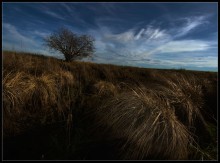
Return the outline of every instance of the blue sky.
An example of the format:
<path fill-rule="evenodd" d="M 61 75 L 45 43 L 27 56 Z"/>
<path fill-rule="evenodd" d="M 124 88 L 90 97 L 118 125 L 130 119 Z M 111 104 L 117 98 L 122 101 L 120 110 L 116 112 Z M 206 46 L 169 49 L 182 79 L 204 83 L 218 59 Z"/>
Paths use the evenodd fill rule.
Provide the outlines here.
<path fill-rule="evenodd" d="M 122 65 L 151 68 L 182 68 L 195 70 L 218 71 L 218 50 L 217 3 L 201 3 L 197 2 L 193 3 L 137 3 L 122 3 L 3 3 L 3 17 L 2 28 L 3 32 L 2 41 L 3 50 L 14 50 L 38 53 L 59 58 L 63 58 L 62 54 L 50 51 L 47 47 L 43 46 L 43 38 L 47 36 L 56 30 L 61 27 L 66 27 L 78 34 L 87 34 L 92 35 L 95 39 L 95 45 L 96 51 L 93 58 L 85 58 L 84 61 Z"/>

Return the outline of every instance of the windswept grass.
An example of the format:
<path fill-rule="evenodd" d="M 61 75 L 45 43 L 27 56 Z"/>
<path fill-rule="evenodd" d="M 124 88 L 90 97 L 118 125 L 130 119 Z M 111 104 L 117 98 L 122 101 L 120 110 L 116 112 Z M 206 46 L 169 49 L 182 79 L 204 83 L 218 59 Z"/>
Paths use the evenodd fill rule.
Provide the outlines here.
<path fill-rule="evenodd" d="M 217 73 L 176 70 L 163 70 L 116 66 L 75 61 L 68 63 L 54 58 L 22 53 L 10 52 L 3 52 L 3 134 L 5 142 L 4 147 L 7 152 L 3 155 L 8 159 L 30 159 L 27 152 L 29 148 L 33 148 L 32 159 L 41 159 L 42 151 L 45 159 L 132 159 L 136 160 L 147 159 L 183 160 L 204 159 L 213 160 L 217 159 L 217 135 L 216 131 L 217 121 Z M 8 145 L 13 140 L 20 136 L 25 137 L 19 150 L 13 148 L 19 144 Z M 36 135 L 26 134 L 34 131 L 39 132 L 45 139 L 39 139 Z M 43 143 L 42 148 L 35 148 L 36 144 Z M 36 142 L 28 143 L 33 138 Z M 28 145 L 22 150 L 24 144 Z M 51 135 L 52 129 L 55 134 Z M 9 152 L 18 153 L 13 155 Z M 41 128 L 45 128 L 42 133 Z"/>
<path fill-rule="evenodd" d="M 127 140 L 123 146 L 124 159 L 141 159 L 145 158 L 158 159 L 187 159 L 190 146 L 194 143 L 193 137 L 194 133 L 191 133 L 190 128 L 194 125 L 191 123 L 193 117 L 197 115 L 199 119 L 204 120 L 196 105 L 197 101 L 191 101 L 190 105 L 185 105 L 183 101 L 185 97 L 179 96 L 180 92 L 174 91 L 172 87 L 168 88 L 160 85 L 151 85 L 151 87 L 142 86 L 140 87 L 136 87 L 130 86 L 130 91 L 124 92 L 104 101 L 102 106 L 96 111 L 100 120 L 98 125 L 106 125 L 106 128 L 112 128 L 114 136 L 126 138 Z M 190 127 L 188 124 L 184 125 L 183 117 L 190 123 Z M 185 95 L 182 91 L 180 95 Z"/>
<path fill-rule="evenodd" d="M 95 88 L 95 90 L 98 94 L 99 96 L 103 96 L 108 95 L 106 96 L 111 95 L 116 95 L 118 91 L 118 90 L 115 85 L 111 84 L 113 83 L 102 81 L 97 82 L 94 86 Z"/>

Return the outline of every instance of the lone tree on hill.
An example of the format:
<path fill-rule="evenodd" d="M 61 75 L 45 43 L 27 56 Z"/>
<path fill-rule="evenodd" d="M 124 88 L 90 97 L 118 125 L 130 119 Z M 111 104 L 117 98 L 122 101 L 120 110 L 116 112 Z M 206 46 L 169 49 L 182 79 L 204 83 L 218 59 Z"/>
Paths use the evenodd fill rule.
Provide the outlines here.
<path fill-rule="evenodd" d="M 93 46 L 94 41 L 93 37 L 92 37 L 88 35 L 78 35 L 66 28 L 61 28 L 44 39 L 45 45 L 47 46 L 51 49 L 56 50 L 62 53 L 67 61 L 69 61 L 77 59 L 81 59 L 92 55 L 94 51 L 94 44 Z"/>

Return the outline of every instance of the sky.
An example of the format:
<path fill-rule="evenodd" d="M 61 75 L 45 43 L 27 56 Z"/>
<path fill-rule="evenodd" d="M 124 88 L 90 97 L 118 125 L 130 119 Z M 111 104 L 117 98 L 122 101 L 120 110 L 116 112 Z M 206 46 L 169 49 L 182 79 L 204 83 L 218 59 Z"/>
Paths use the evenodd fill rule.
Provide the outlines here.
<path fill-rule="evenodd" d="M 91 35 L 94 39 L 95 52 L 92 58 L 84 58 L 83 61 L 99 63 L 111 64 L 149 68 L 172 69 L 178 69 L 180 68 L 192 70 L 207 71 L 218 71 L 218 22 L 217 18 L 218 12 L 217 3 L 204 3 L 200 2 L 190 3 L 146 3 L 133 3 L 129 2 L 115 3 L 100 2 L 94 3 L 72 3 L 30 3 L 8 3 L 4 2 L 2 6 L 3 10 L 2 29 L 2 44 L 3 50 L 13 50 L 37 53 L 58 58 L 63 59 L 63 54 L 50 50 L 44 46 L 43 39 L 61 27 L 65 27 L 78 34 L 86 34 Z"/>

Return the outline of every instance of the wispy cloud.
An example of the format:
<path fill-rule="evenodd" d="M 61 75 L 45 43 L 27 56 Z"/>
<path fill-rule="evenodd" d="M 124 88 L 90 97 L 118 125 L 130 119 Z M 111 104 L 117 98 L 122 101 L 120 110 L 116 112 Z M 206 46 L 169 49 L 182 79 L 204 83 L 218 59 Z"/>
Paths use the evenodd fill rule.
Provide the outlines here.
<path fill-rule="evenodd" d="M 157 48 L 150 52 L 149 53 L 149 54 L 162 53 L 174 53 L 187 52 L 204 51 L 209 49 L 213 47 L 211 42 L 199 40 L 182 40 L 178 41 L 171 41 Z"/>
<path fill-rule="evenodd" d="M 131 28 L 124 32 L 115 34 L 110 28 L 101 25 L 98 31 L 89 31 L 96 36 L 96 47 L 99 53 L 97 53 L 97 57 L 103 61 L 105 57 L 108 58 L 112 58 L 112 62 L 115 62 L 115 60 L 125 63 L 125 62 L 131 64 L 135 63 L 136 65 L 145 63 L 155 65 L 153 64 L 167 65 L 171 64 L 177 66 L 186 64 L 199 67 L 203 64 L 207 67 L 216 66 L 215 61 L 212 57 L 207 56 L 206 58 L 195 58 L 186 60 L 177 57 L 173 60 L 168 59 L 160 60 L 160 59 L 155 61 L 153 58 L 159 54 L 167 53 L 172 54 L 178 55 L 179 53 L 200 52 L 206 52 L 213 48 L 217 48 L 215 41 L 204 40 L 198 39 L 185 39 L 183 37 L 197 29 L 201 26 L 208 23 L 207 16 L 200 16 L 196 17 L 182 18 L 182 24 L 174 27 L 170 29 L 164 29 L 159 26 L 153 26 L 154 23 L 150 23 L 144 27 L 140 28 L 135 26 Z M 109 61 L 110 63 L 109 59 L 105 59 Z"/>
<path fill-rule="evenodd" d="M 117 16 L 117 15 L 116 11 L 120 9 L 121 10 L 123 9 L 113 3 L 108 3 L 108 5 L 105 4 L 107 3 L 101 3 L 101 7 L 104 8 L 107 13 L 112 16 Z"/>
<path fill-rule="evenodd" d="M 210 68 L 214 67 L 218 67 L 218 57 L 207 56 L 207 57 L 205 56 L 203 57 L 189 57 L 185 58 L 171 59 L 166 59 L 160 60 L 160 65 L 167 66 L 167 65 L 175 67 L 206 67 Z"/>
<path fill-rule="evenodd" d="M 198 27 L 198 26 L 207 24 L 209 23 L 206 19 L 209 17 L 207 16 L 194 16 L 192 17 L 182 18 L 178 20 L 178 22 L 181 21 L 185 22 L 184 23 L 184 25 L 177 30 L 177 33 L 175 37 L 180 37 L 185 35 L 191 32 Z"/>
<path fill-rule="evenodd" d="M 55 56 L 59 58 L 62 58 L 60 54 L 56 52 L 55 53 L 51 53 L 46 47 L 42 47 L 42 43 L 41 39 L 39 42 L 37 39 L 34 39 L 34 36 L 38 36 L 43 37 L 48 34 L 45 32 L 41 32 L 36 30 L 34 31 L 25 31 L 27 32 L 25 33 L 30 35 L 26 35 L 20 31 L 14 26 L 11 24 L 7 23 L 3 23 L 3 49 L 7 50 L 11 50 L 26 51 L 43 54 L 46 55 L 50 55 Z M 31 34 L 31 38 L 30 36 Z"/>
<path fill-rule="evenodd" d="M 135 40 L 137 40 L 141 38 L 144 38 L 148 40 L 155 40 L 162 39 L 169 36 L 166 34 L 166 30 L 162 30 L 159 28 L 155 28 L 155 30 L 153 26 L 148 26 L 145 30 L 143 27 L 137 35 L 136 34 Z"/>
<path fill-rule="evenodd" d="M 64 7 L 64 8 L 67 12 L 71 14 L 73 11 L 73 10 L 68 4 L 62 3 L 61 2 L 61 6 Z"/>
<path fill-rule="evenodd" d="M 131 30 L 125 32 L 124 33 L 118 34 L 107 34 L 104 36 L 106 40 L 120 42 L 126 43 L 133 40 L 134 38 L 134 32 Z"/>
<path fill-rule="evenodd" d="M 31 39 L 29 37 L 25 37 L 27 36 L 21 34 L 16 28 L 16 27 L 8 23 L 4 23 L 3 25 L 3 29 L 4 33 L 3 38 L 7 40 L 12 39 L 14 43 L 17 42 L 15 43 L 19 43 L 20 46 L 20 42 L 23 42 L 24 44 L 33 45 L 36 43 Z"/>
<path fill-rule="evenodd" d="M 65 20 L 65 18 L 57 13 L 47 10 L 48 11 L 44 11 L 44 13 L 53 17 L 57 19 Z"/>
<path fill-rule="evenodd" d="M 198 66 L 217 67 L 216 61 L 218 57 L 217 53 L 218 37 L 217 26 L 217 10 L 211 5 L 198 4 L 198 7 L 194 9 L 196 5 L 166 4 L 159 3 L 155 4 L 143 3 L 124 4 L 120 3 L 54 3 L 50 4 L 46 3 L 33 4 L 29 3 L 27 4 L 10 4 L 4 5 L 3 34 L 3 47 L 9 47 L 14 45 L 18 48 L 22 44 L 32 52 L 36 51 L 44 53 L 51 54 L 47 49 L 42 48 L 42 39 L 59 27 L 64 26 L 78 34 L 89 34 L 95 37 L 95 43 L 96 51 L 93 61 L 100 62 L 140 66 L 146 65 L 155 66 L 183 66 L 187 65 L 200 67 Z"/>
<path fill-rule="evenodd" d="M 35 30 L 31 33 L 33 34 L 40 37 L 44 38 L 50 34 L 50 32 L 44 32 L 36 30 Z"/>
<path fill-rule="evenodd" d="M 63 15 L 65 15 L 65 20 L 66 24 L 68 21 L 68 25 L 70 23 L 76 23 L 81 26 L 88 26 L 88 24 L 82 17 L 81 13 L 79 12 L 77 12 L 77 7 L 73 5 L 70 3 L 61 3 L 61 7 Z"/>
<path fill-rule="evenodd" d="M 142 28 L 140 31 L 136 32 L 136 28 L 129 29 L 129 30 L 119 34 L 115 34 L 109 33 L 111 34 L 105 34 L 104 37 L 106 40 L 115 41 L 119 43 L 125 43 L 123 44 L 138 42 L 142 41 L 146 43 L 148 41 L 156 41 L 170 37 L 166 34 L 166 30 L 162 30 L 159 28 L 155 28 L 155 29 L 151 26 L 147 26 L 147 28 Z"/>
<path fill-rule="evenodd" d="M 203 24 L 202 21 L 206 22 L 204 18 L 206 18 L 201 16 L 193 22 L 191 18 L 185 19 L 186 21 L 187 19 L 187 25 L 184 25 L 174 29 L 164 30 L 166 29 L 160 29 L 160 27 L 154 27 L 151 25 L 146 26 L 146 28 L 143 28 L 137 31 L 135 27 L 126 31 L 122 33 L 116 34 L 111 33 L 110 29 L 106 30 L 106 28 L 99 31 L 104 31 L 104 33 L 102 33 L 102 41 L 104 41 L 108 48 L 112 47 L 115 51 L 128 51 L 125 49 L 134 50 L 136 52 L 140 51 L 144 52 L 144 51 L 149 54 L 153 54 L 157 52 L 163 53 L 168 52 L 194 51 L 197 51 L 206 50 L 210 48 L 210 44 L 204 41 L 200 40 L 184 40 L 176 41 L 175 39 L 181 36 L 183 36 L 187 34 L 192 30 L 199 26 L 199 25 Z M 131 49 L 135 45 L 136 49 Z M 117 45 L 120 45 L 119 48 Z M 114 48 L 118 47 L 117 49 Z"/>

